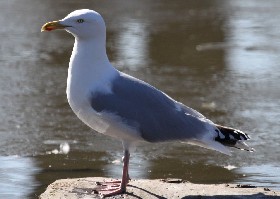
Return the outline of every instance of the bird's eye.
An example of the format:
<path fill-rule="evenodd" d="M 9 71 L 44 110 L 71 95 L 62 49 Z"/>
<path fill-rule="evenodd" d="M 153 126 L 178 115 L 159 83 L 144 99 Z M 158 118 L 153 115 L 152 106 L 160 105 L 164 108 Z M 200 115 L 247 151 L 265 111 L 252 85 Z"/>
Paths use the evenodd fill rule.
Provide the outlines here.
<path fill-rule="evenodd" d="M 77 22 L 79 23 L 83 23 L 84 21 L 84 19 L 78 19 Z"/>

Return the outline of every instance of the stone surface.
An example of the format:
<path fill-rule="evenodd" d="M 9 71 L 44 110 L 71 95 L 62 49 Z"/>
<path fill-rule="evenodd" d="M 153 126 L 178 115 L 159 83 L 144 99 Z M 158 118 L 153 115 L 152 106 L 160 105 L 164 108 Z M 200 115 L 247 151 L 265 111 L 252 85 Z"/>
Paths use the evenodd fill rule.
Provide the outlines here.
<path fill-rule="evenodd" d="M 120 199 L 124 198 L 129 199 L 137 199 L 141 198 L 156 199 L 172 198 L 197 199 L 247 199 L 265 199 L 280 198 L 280 192 L 274 191 L 267 188 L 262 188 L 249 185 L 225 184 L 194 184 L 177 179 L 168 179 L 166 180 L 132 180 L 130 181 L 125 194 L 109 197 L 108 198 Z M 40 199 L 96 199 L 101 198 L 98 194 L 94 194 L 93 188 L 97 186 L 96 182 L 110 181 L 112 179 L 97 177 L 92 177 L 90 178 L 62 179 L 56 181 L 48 186 L 47 190 L 40 196 Z"/>

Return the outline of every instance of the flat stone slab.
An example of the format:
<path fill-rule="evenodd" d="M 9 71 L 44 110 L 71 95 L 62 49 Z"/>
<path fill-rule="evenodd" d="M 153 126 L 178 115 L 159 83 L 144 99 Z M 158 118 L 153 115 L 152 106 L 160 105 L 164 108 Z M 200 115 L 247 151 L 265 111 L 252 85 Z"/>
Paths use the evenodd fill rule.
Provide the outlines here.
<path fill-rule="evenodd" d="M 227 184 L 195 184 L 183 181 L 179 179 L 153 180 L 139 179 L 141 180 L 131 180 L 127 188 L 127 192 L 124 194 L 105 198 L 112 199 L 124 199 L 122 198 L 131 199 L 141 199 L 139 198 L 150 199 L 178 198 L 185 199 L 250 199 L 273 199 L 280 198 L 280 192 L 271 190 L 267 188 L 262 188 L 249 185 Z M 48 186 L 45 192 L 41 194 L 40 199 L 97 199 L 101 198 L 99 195 L 94 193 L 94 188 L 98 186 L 95 182 L 100 182 L 114 180 L 109 178 L 95 177 L 91 177 L 87 178 L 65 179 L 58 180 Z"/>

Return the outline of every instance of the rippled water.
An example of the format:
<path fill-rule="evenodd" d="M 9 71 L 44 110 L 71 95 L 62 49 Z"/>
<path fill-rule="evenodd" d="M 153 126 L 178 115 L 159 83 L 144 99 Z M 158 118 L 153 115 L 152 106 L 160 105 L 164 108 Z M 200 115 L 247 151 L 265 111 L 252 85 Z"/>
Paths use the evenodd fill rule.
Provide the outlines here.
<path fill-rule="evenodd" d="M 71 11 L 82 8 L 95 9 L 103 15 L 107 25 L 107 48 L 110 59 L 118 69 L 144 80 L 164 91 L 177 100 L 198 110 L 215 122 L 239 128 L 249 133 L 253 139 L 250 143 L 256 150 L 254 154 L 237 151 L 230 157 L 211 151 L 178 143 L 144 144 L 137 148 L 132 155 L 130 171 L 131 178 L 154 178 L 177 177 L 197 183 L 249 183 L 260 186 L 265 186 L 280 190 L 280 136 L 279 132 L 280 122 L 279 84 L 280 72 L 280 23 L 280 2 L 271 0 L 267 1 L 240 0 L 228 1 L 219 0 L 207 1 L 118 1 L 60 1 L 55 3 L 50 0 L 39 1 L 29 0 L 0 1 L 1 44 L 0 51 L 0 137 L 0 198 L 35 198 L 42 193 L 48 184 L 59 178 L 98 176 L 121 177 L 121 165 L 122 147 L 120 142 L 93 132 L 76 118 L 68 106 L 65 93 L 68 62 L 73 43 L 72 36 L 62 31 L 47 33 L 40 33 L 40 26 L 48 21 L 62 18 Z M 70 151 L 67 155 L 59 148 L 62 143 L 69 143 Z"/>

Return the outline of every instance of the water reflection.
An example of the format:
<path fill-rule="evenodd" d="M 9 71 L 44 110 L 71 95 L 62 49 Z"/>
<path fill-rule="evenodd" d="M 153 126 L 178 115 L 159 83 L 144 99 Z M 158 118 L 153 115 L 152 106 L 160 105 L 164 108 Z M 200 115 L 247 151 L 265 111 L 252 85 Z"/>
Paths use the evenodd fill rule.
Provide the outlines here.
<path fill-rule="evenodd" d="M 27 198 L 37 187 L 40 183 L 34 177 L 39 173 L 41 169 L 37 167 L 33 159 L 31 158 L 26 158 L 14 156 L 5 157 L 1 156 L 0 159 L 1 164 L 0 173 L 0 198 L 9 198 L 18 199 Z M 28 182 L 28 187 L 27 185 Z"/>
<path fill-rule="evenodd" d="M 269 14 L 256 12 L 252 10 L 248 10 L 252 17 L 248 18 L 248 11 L 246 10 L 246 5 L 244 5 L 239 1 L 234 1 L 229 3 L 232 8 L 237 7 L 241 9 L 238 14 L 234 14 L 229 17 L 227 22 L 225 31 L 227 36 L 226 42 L 229 43 L 230 47 L 225 49 L 226 51 L 226 57 L 227 65 L 234 74 L 236 73 L 241 76 L 254 76 L 254 78 L 263 79 L 274 72 L 279 62 L 279 58 L 278 53 L 280 49 L 278 45 L 280 40 L 277 36 L 280 32 L 278 28 L 274 28 L 277 23 L 277 17 L 273 17 Z M 259 2 L 253 5 L 258 9 L 262 8 L 263 4 Z M 272 7 L 275 3 L 275 6 L 279 5 L 279 2 L 275 2 L 271 4 Z M 272 42 L 271 37 L 274 37 Z M 263 21 L 267 21 L 264 24 Z M 272 12 L 275 14 L 280 14 Z"/>
<path fill-rule="evenodd" d="M 122 25 L 122 27 L 119 27 L 122 31 L 119 32 L 120 35 L 115 39 L 119 42 L 117 42 L 117 53 L 118 51 L 117 60 L 117 66 L 123 67 L 129 70 L 133 71 L 142 66 L 149 66 L 148 45 L 149 42 L 148 31 L 145 24 L 143 22 L 130 19 L 131 20 L 125 21 Z"/>

